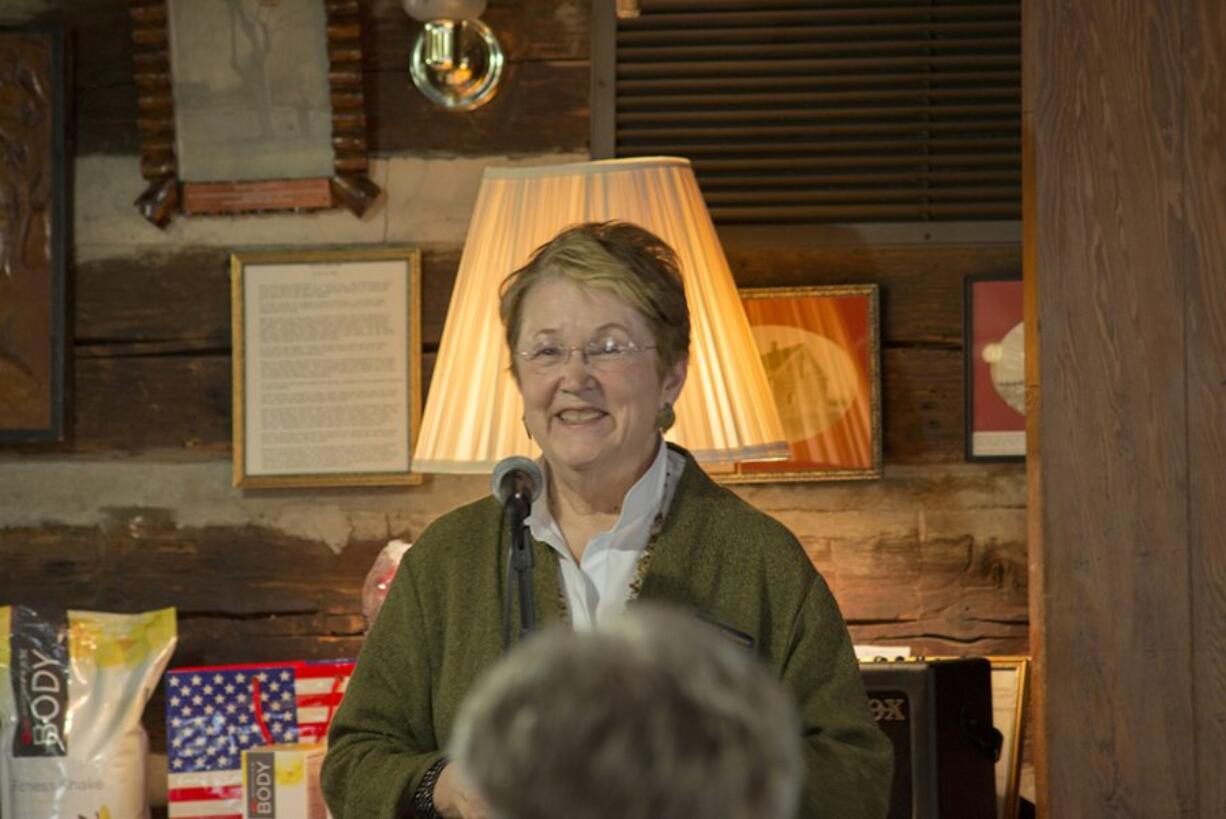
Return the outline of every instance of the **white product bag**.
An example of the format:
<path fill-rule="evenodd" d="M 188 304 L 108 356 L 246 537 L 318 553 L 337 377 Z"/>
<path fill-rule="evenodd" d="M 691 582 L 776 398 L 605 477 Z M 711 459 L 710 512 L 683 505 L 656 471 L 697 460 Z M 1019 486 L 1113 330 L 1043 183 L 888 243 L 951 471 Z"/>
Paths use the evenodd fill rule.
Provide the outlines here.
<path fill-rule="evenodd" d="M 139 719 L 172 653 L 177 639 L 174 608 L 132 615 L 77 611 L 39 612 L 22 606 L 0 606 L 0 816 L 15 819 L 144 819 L 149 816 L 146 776 L 147 737 Z"/>

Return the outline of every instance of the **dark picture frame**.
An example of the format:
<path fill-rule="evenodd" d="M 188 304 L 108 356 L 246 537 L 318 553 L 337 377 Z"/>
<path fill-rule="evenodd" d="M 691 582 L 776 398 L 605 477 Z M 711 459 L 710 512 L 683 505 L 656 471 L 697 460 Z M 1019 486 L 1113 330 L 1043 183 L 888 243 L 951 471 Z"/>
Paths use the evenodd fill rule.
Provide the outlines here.
<path fill-rule="evenodd" d="M 0 210 L 0 443 L 43 443 L 63 440 L 66 434 L 68 325 L 66 262 L 69 245 L 67 132 L 69 80 L 66 35 L 57 28 L 0 28 L 0 144 L 14 148 L 3 152 L 8 160 L 0 165 L 0 198 L 7 206 Z"/>
<path fill-rule="evenodd" d="M 288 251 L 244 251 L 231 254 L 233 485 L 246 488 L 418 485 L 424 476 L 411 471 L 412 454 L 421 423 L 421 252 L 413 247 L 379 246 Z"/>
<path fill-rule="evenodd" d="M 234 17 L 228 36 L 218 36 L 217 52 L 229 55 L 237 76 L 260 75 L 252 101 L 240 104 L 238 91 L 215 89 L 209 82 L 176 87 L 173 65 L 188 56 L 177 52 L 172 31 L 172 3 L 195 4 L 181 7 L 199 13 L 207 0 L 129 0 L 134 48 L 135 79 L 138 90 L 138 127 L 141 137 L 141 173 L 149 185 L 135 203 L 142 216 L 162 228 L 179 212 L 189 215 L 230 214 L 271 211 L 304 211 L 344 207 L 360 218 L 378 198 L 381 190 L 369 177 L 362 71 L 361 19 L 359 0 L 229 0 L 216 6 Z M 243 105 L 253 106 L 261 123 L 291 109 L 297 113 L 277 118 L 283 125 L 276 133 L 307 133 L 314 148 L 303 165 L 308 175 L 286 174 L 281 150 L 268 155 L 269 177 L 244 173 L 241 179 L 225 178 L 185 181 L 180 163 L 191 163 L 192 157 L 179 155 L 190 143 L 180 138 L 176 99 L 182 107 L 216 112 L 231 104 L 235 114 L 211 117 L 215 120 L 242 119 Z M 311 17 L 312 23 L 278 28 L 284 38 L 297 38 L 281 48 L 312 57 L 301 61 L 304 73 L 299 77 L 288 68 L 283 73 L 295 99 L 277 99 L 277 87 L 265 78 L 266 72 L 244 72 L 241 67 L 254 60 L 257 49 L 265 61 L 277 38 L 256 15 L 275 7 L 322 13 Z M 319 175 L 320 104 L 330 109 L 330 166 Z M 196 47 L 197 59 L 212 59 L 208 48 Z M 242 155 L 240 148 L 218 153 Z M 313 108 L 298 97 L 309 96 Z M 225 65 L 216 57 L 214 70 Z M 258 156 L 247 163 L 260 163 Z"/>
<path fill-rule="evenodd" d="M 963 329 L 965 404 L 965 456 L 968 461 L 1022 461 L 1025 457 L 1024 335 L 1022 281 L 1019 275 L 970 275 L 964 280 Z"/>
<path fill-rule="evenodd" d="M 732 472 L 712 472 L 719 481 L 729 483 L 755 483 L 876 479 L 882 475 L 882 446 L 879 296 L 877 284 L 756 288 L 739 290 L 788 438 L 791 456 L 784 461 L 741 461 Z"/>

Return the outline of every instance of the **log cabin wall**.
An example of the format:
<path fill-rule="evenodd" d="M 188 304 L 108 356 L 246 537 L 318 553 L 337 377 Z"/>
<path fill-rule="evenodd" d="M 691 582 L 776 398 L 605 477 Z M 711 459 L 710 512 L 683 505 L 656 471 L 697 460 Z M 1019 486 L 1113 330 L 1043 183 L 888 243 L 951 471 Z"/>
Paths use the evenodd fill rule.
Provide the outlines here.
<path fill-rule="evenodd" d="M 423 248 L 423 327 L 426 385 L 481 170 L 491 164 L 575 161 L 588 158 L 589 2 L 493 1 L 485 18 L 503 41 L 509 61 L 502 90 L 491 104 L 467 115 L 434 111 L 410 84 L 406 63 L 414 27 L 395 0 L 365 2 L 366 88 L 374 178 L 386 191 L 385 201 L 361 221 L 346 213 L 177 219 L 163 232 L 142 221 L 132 203 L 141 191 L 126 0 L 25 0 L 5 9 L 9 21 L 61 22 L 71 28 L 75 44 L 74 237 L 69 276 L 73 292 L 73 432 L 63 446 L 0 452 L 0 601 L 130 612 L 170 604 L 179 609 L 180 641 L 173 665 L 356 655 L 361 640 L 360 584 L 377 551 L 391 537 L 410 539 L 438 514 L 487 491 L 484 479 L 440 476 L 408 489 L 239 491 L 230 487 L 230 327 L 227 253 L 237 249 L 401 242 Z M 854 232 L 836 238 L 792 229 L 768 241 L 726 232 L 726 251 L 740 286 L 878 282 L 882 289 L 885 474 L 878 482 L 742 486 L 736 491 L 792 528 L 832 585 L 857 640 L 909 644 L 923 653 L 1025 654 L 1028 646 L 1024 466 L 969 463 L 963 460 L 962 282 L 969 273 L 1019 273 L 1021 243 L 1007 232 L 972 241 L 959 237 L 877 242 Z M 157 748 L 164 728 L 156 700 L 145 717 Z"/>

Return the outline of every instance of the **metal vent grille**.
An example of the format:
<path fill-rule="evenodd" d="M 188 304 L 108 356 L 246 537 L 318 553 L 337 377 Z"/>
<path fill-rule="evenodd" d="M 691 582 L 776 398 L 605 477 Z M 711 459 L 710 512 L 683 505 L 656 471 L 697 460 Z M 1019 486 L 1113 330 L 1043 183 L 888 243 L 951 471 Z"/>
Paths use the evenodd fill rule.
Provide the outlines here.
<path fill-rule="evenodd" d="M 627 157 L 666 154 L 691 158 L 713 218 L 719 223 L 906 222 L 1020 219 L 1020 112 L 1020 1 L 948 0 L 643 0 L 638 18 L 615 20 L 610 11 L 595 18 L 616 31 L 613 47 L 594 46 L 595 72 L 611 68 L 612 83 L 594 77 L 593 152 L 597 155 Z M 612 105 L 612 116 L 597 114 L 602 93 Z"/>

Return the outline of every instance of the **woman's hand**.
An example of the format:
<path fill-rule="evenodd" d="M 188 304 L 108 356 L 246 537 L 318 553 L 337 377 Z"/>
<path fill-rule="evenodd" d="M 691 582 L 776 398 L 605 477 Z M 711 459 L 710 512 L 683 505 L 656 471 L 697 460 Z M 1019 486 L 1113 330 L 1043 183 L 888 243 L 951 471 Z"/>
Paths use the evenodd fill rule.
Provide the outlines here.
<path fill-rule="evenodd" d="M 489 809 L 478 795 L 461 784 L 453 764 L 446 764 L 435 783 L 432 797 L 436 810 L 447 819 L 489 819 Z"/>

